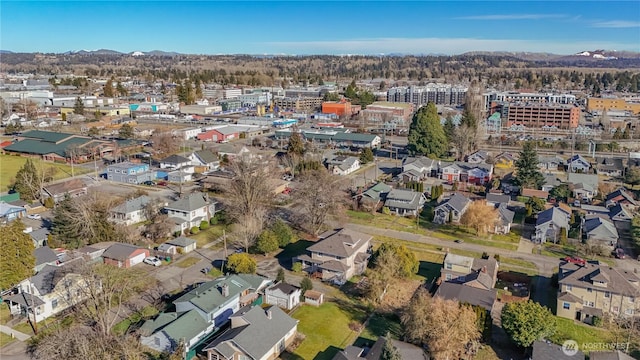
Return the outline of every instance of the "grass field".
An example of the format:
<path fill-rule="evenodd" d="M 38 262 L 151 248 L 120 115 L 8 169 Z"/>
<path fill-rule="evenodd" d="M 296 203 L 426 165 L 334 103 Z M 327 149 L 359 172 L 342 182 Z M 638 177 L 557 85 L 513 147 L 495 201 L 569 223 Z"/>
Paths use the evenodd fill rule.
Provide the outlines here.
<path fill-rule="evenodd" d="M 561 344 L 567 340 L 575 340 L 581 348 L 584 343 L 600 343 L 612 341 L 612 336 L 610 332 L 604 329 L 598 328 L 584 324 L 578 323 L 570 319 L 563 318 L 555 316 L 557 326 L 556 333 L 550 337 L 550 340 L 557 344 Z"/>
<path fill-rule="evenodd" d="M 193 257 L 187 257 L 175 263 L 175 266 L 182 268 L 186 268 L 190 267 L 194 265 L 200 261 L 200 259 Z"/>
<path fill-rule="evenodd" d="M 0 324 L 6 324 L 11 318 L 10 310 L 9 309 L 7 303 L 2 302 L 1 304 L 0 302 Z"/>
<path fill-rule="evenodd" d="M 11 337 L 12 336 L 2 333 L 0 333 L 0 348 L 5 346 L 14 341 L 16 340 Z"/>
<path fill-rule="evenodd" d="M 305 305 L 296 310 L 292 315 L 295 319 L 299 320 L 298 331 L 305 335 L 305 339 L 290 357 L 283 357 L 291 359 L 304 359 L 327 360 L 332 359 L 335 354 L 340 350 L 353 343 L 358 333 L 350 329 L 349 324 L 353 322 L 362 323 L 366 315 L 364 311 L 350 304 L 339 304 L 332 302 L 327 302 L 318 307 Z"/>
<path fill-rule="evenodd" d="M 17 173 L 27 160 L 26 157 L 6 155 L 0 155 L 0 192 L 8 191 L 11 184 Z M 60 164 L 43 161 L 39 159 L 34 159 L 35 161 L 36 168 L 43 166 L 44 171 L 50 168 L 55 168 L 56 170 L 54 177 L 55 180 L 63 179 L 71 176 L 71 166 L 64 164 Z M 77 175 L 88 173 L 90 170 L 77 166 L 74 169 L 74 174 Z"/>

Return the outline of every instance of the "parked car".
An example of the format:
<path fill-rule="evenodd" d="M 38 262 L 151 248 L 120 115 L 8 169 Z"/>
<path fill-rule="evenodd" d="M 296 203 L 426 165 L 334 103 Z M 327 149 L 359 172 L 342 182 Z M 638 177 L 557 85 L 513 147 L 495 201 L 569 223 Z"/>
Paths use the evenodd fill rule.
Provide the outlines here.
<path fill-rule="evenodd" d="M 156 184 L 160 186 L 166 186 L 167 184 L 167 182 L 165 181 L 160 181 Z"/>
<path fill-rule="evenodd" d="M 162 264 L 161 260 L 154 256 L 150 257 L 147 257 L 142 261 L 146 264 L 152 265 L 158 267 L 156 266 L 161 266 Z"/>
<path fill-rule="evenodd" d="M 617 248 L 615 251 L 615 257 L 619 259 L 624 259 L 625 257 L 625 253 L 623 249 L 621 248 Z"/>
<path fill-rule="evenodd" d="M 457 239 L 453 242 L 458 243 L 463 243 L 464 241 L 460 239 Z"/>
<path fill-rule="evenodd" d="M 154 186 L 157 184 L 153 181 L 149 180 L 147 181 L 146 181 L 142 184 L 149 186 Z"/>
<path fill-rule="evenodd" d="M 583 266 L 586 264 L 586 260 L 583 259 L 578 257 L 572 256 L 568 256 L 564 258 L 565 261 Z"/>
<path fill-rule="evenodd" d="M 28 215 L 27 218 L 35 220 L 40 220 L 42 218 L 40 214 L 30 214 L 32 215 Z"/>
<path fill-rule="evenodd" d="M 282 192 L 283 194 L 288 195 L 292 192 L 292 188 L 288 187 L 286 187 Z"/>

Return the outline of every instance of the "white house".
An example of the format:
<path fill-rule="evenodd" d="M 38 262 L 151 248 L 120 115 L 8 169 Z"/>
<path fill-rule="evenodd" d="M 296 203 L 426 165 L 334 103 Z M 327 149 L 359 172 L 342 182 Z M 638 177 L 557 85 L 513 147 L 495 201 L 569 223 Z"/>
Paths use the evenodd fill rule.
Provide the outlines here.
<path fill-rule="evenodd" d="M 277 284 L 270 287 L 265 290 L 265 303 L 278 306 L 285 309 L 290 310 L 294 308 L 299 304 L 301 296 L 301 288 L 282 282 Z"/>
<path fill-rule="evenodd" d="M 188 140 L 196 138 L 196 136 L 202 132 L 202 128 L 187 128 L 185 129 L 180 129 L 174 130 L 172 131 L 173 135 L 178 137 L 179 138 L 184 140 Z"/>
<path fill-rule="evenodd" d="M 210 150 L 199 150 L 201 151 L 196 151 L 189 155 L 190 160 L 192 165 L 197 166 L 206 167 L 208 171 L 213 171 L 217 170 L 220 166 L 220 162 L 216 154 Z"/>
<path fill-rule="evenodd" d="M 407 172 L 414 171 L 420 174 L 422 178 L 429 177 L 436 174 L 438 169 L 438 163 L 436 160 L 425 157 L 408 157 L 403 160 L 402 169 L 403 173 Z"/>
<path fill-rule="evenodd" d="M 569 168 L 569 171 L 576 172 L 580 172 L 584 173 L 588 172 L 591 167 L 591 165 L 588 160 L 587 160 L 582 156 L 578 154 L 567 160 L 567 164 Z"/>
<path fill-rule="evenodd" d="M 160 168 L 163 169 L 175 170 L 180 169 L 187 168 L 191 167 L 191 160 L 182 156 L 178 155 L 172 155 L 166 158 L 165 158 L 160 161 Z M 193 172 L 193 170 L 190 171 Z"/>
<path fill-rule="evenodd" d="M 358 158 L 351 156 L 339 156 L 327 161 L 327 165 L 329 169 L 333 174 L 338 175 L 347 175 L 352 173 L 356 171 L 360 168 L 360 162 Z"/>
<path fill-rule="evenodd" d="M 174 232 L 180 232 L 181 233 L 193 227 L 199 227 L 202 221 L 208 221 L 215 213 L 215 203 L 211 203 L 207 195 L 199 192 L 195 192 L 165 206 L 165 209 L 171 221 L 175 224 Z"/>
<path fill-rule="evenodd" d="M 129 225 L 139 223 L 147 220 L 145 208 L 151 201 L 151 198 L 145 195 L 133 199 L 127 200 L 123 203 L 113 208 L 109 212 L 109 220 L 115 223 Z"/>

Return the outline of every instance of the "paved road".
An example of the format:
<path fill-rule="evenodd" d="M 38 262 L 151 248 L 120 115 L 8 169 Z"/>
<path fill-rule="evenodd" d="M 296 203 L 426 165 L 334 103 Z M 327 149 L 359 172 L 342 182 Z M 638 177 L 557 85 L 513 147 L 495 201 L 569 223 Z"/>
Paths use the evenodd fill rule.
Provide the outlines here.
<path fill-rule="evenodd" d="M 541 255 L 520 253 L 503 249 L 475 244 L 463 243 L 460 244 L 449 241 L 439 239 L 434 237 L 388 229 L 384 229 L 357 224 L 347 223 L 346 227 L 357 231 L 373 235 L 379 235 L 397 239 L 435 245 L 445 248 L 454 248 L 464 250 L 469 250 L 479 252 L 484 252 L 496 254 L 507 257 L 529 261 L 535 264 L 540 274 L 550 276 L 554 273 L 554 269 L 559 265 L 559 259 Z"/>

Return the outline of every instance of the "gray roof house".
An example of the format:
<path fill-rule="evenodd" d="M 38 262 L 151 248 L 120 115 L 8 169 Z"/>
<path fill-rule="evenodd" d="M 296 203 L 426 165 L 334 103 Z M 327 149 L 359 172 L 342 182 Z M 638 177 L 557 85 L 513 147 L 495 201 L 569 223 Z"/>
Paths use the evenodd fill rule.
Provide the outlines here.
<path fill-rule="evenodd" d="M 612 220 L 617 221 L 628 221 L 632 220 L 633 216 L 629 213 L 627 209 L 620 204 L 616 204 L 616 205 L 610 208 L 609 211 L 609 215 Z"/>
<path fill-rule="evenodd" d="M 557 156 L 538 156 L 538 168 L 542 170 L 554 171 L 558 171 L 560 167 L 564 167 L 565 160 Z"/>
<path fill-rule="evenodd" d="M 53 251 L 49 246 L 44 246 L 34 250 L 34 256 L 36 260 L 34 270 L 37 273 L 45 267 L 45 266 L 50 265 L 56 266 L 58 261 L 57 255 Z"/>
<path fill-rule="evenodd" d="M 328 168 L 333 174 L 338 175 L 347 175 L 352 173 L 356 171 L 360 168 L 360 161 L 357 157 L 351 156 L 338 156 L 331 159 L 327 159 L 326 163 Z"/>
<path fill-rule="evenodd" d="M 208 353 L 208 359 L 230 360 L 235 359 L 275 359 L 292 343 L 297 332 L 298 320 L 293 319 L 276 306 L 266 307 L 255 306 L 250 308 L 243 308 L 231 317 L 231 327 L 222 333 L 203 349 Z"/>
<path fill-rule="evenodd" d="M 191 160 L 185 157 L 178 155 L 171 155 L 161 160 L 160 161 L 160 169 L 170 169 L 174 170 L 190 166 L 191 164 Z"/>
<path fill-rule="evenodd" d="M 485 163 L 489 156 L 488 152 L 484 150 L 479 150 L 467 156 L 466 162 L 474 164 L 483 163 Z"/>
<path fill-rule="evenodd" d="M 208 171 L 213 171 L 218 169 L 220 165 L 220 161 L 218 159 L 217 155 L 212 151 L 208 149 L 197 151 L 192 153 L 189 157 L 193 165 L 199 166 L 203 166 L 207 167 Z"/>
<path fill-rule="evenodd" d="M 532 352 L 530 360 L 584 360 L 586 356 L 578 349 L 576 349 L 576 354 L 566 353 L 562 346 L 543 340 L 538 340 L 533 343 L 532 348 Z"/>
<path fill-rule="evenodd" d="M 291 310 L 297 306 L 300 302 L 300 298 L 302 294 L 301 288 L 281 281 L 280 283 L 273 285 L 265 290 L 265 297 L 264 302 L 268 304 L 275 305 L 284 309 Z"/>
<path fill-rule="evenodd" d="M 596 158 L 596 164 L 595 166 L 597 174 L 602 174 L 613 177 L 620 177 L 623 175 L 624 169 L 623 159 L 618 158 L 601 157 L 603 158 Z"/>
<path fill-rule="evenodd" d="M 47 244 L 49 233 L 50 235 L 50 230 L 46 228 L 42 227 L 44 228 L 37 229 L 30 232 L 29 233 L 34 243 L 34 247 L 37 248 L 41 247 Z"/>
<path fill-rule="evenodd" d="M 612 251 L 617 244 L 619 236 L 616 227 L 610 220 L 594 215 L 590 215 L 584 220 L 583 229 L 585 239 L 588 244 L 601 246 L 605 249 Z"/>
<path fill-rule="evenodd" d="M 538 242 L 543 243 L 549 240 L 556 242 L 560 240 L 560 233 L 562 230 L 568 233 L 570 215 L 558 207 L 552 207 L 539 213 L 538 212 L 535 229 L 532 235 L 532 240 Z"/>
<path fill-rule="evenodd" d="M 543 191 L 548 192 L 550 191 L 557 186 L 558 186 L 563 183 L 562 182 L 558 177 L 556 174 L 550 173 L 545 173 L 544 175 L 543 173 L 544 179 L 544 183 L 541 189 Z"/>
<path fill-rule="evenodd" d="M 176 247 L 177 251 L 184 253 L 187 253 L 195 250 L 197 245 L 197 244 L 196 240 L 186 237 L 182 236 L 177 238 L 169 240 L 164 244 L 168 244 Z"/>
<path fill-rule="evenodd" d="M 136 198 L 130 199 L 119 205 L 113 208 L 109 212 L 109 220 L 115 223 L 129 225 L 141 222 L 146 221 L 147 217 L 145 211 L 145 207 L 151 202 L 151 198 L 145 195 L 143 195 Z"/>
<path fill-rule="evenodd" d="M 386 195 L 385 206 L 392 212 L 404 216 L 418 216 L 426 201 L 427 200 L 423 193 L 404 189 L 393 189 Z"/>
<path fill-rule="evenodd" d="M 438 167 L 438 161 L 436 160 L 425 157 L 406 157 L 402 163 L 402 169 L 403 173 L 407 172 L 412 170 L 421 175 L 422 178 L 433 176 L 437 173 Z"/>
<path fill-rule="evenodd" d="M 182 233 L 193 227 L 198 227 L 202 221 L 208 221 L 216 213 L 216 203 L 211 201 L 206 193 L 194 192 L 175 201 L 165 206 L 165 210 L 168 215 L 170 220 L 175 223 L 174 232 Z"/>
<path fill-rule="evenodd" d="M 569 171 L 575 172 L 574 173 L 579 171 L 584 173 L 588 172 L 591 167 L 591 165 L 589 161 L 582 156 L 578 154 L 575 155 L 566 161 L 569 168 Z"/>
<path fill-rule="evenodd" d="M 616 204 L 621 204 L 626 207 L 631 208 L 635 208 L 638 204 L 632 195 L 627 192 L 624 188 L 620 188 L 608 194 L 605 199 L 606 201 L 606 206 L 612 206 Z"/>
<path fill-rule="evenodd" d="M 487 203 L 487 205 L 498 206 L 499 204 L 503 204 L 508 205 L 511 200 L 510 196 L 505 194 L 501 194 L 487 193 L 485 197 L 485 199 Z"/>
<path fill-rule="evenodd" d="M 497 205 L 498 217 L 498 222 L 494 228 L 494 233 L 503 234 L 507 234 L 510 232 L 510 228 L 513 222 L 515 216 L 515 212 L 509 209 L 505 203 L 501 203 Z"/>
<path fill-rule="evenodd" d="M 454 193 L 450 198 L 445 200 L 435 208 L 435 210 L 433 222 L 439 224 L 443 224 L 450 221 L 459 221 L 471 202 L 471 200 L 459 193 Z"/>
<path fill-rule="evenodd" d="M 401 360 L 428 360 L 429 358 L 423 349 L 415 345 L 393 339 L 388 339 L 384 337 L 380 336 L 374 344 L 369 347 L 365 346 L 363 347 L 352 345 L 347 346 L 346 348 L 338 352 L 331 360 L 381 360 L 385 345 L 387 341 L 391 342 L 398 352 Z"/>
<path fill-rule="evenodd" d="M 368 206 L 372 209 L 377 210 L 380 203 L 384 202 L 386 196 L 392 189 L 392 187 L 382 182 L 379 182 L 365 191 L 361 195 L 361 200 L 364 205 Z"/>
<path fill-rule="evenodd" d="M 598 194 L 598 175 L 586 174 L 573 173 L 569 173 L 567 177 L 567 183 L 574 185 L 574 197 L 578 198 L 589 199 Z"/>
<path fill-rule="evenodd" d="M 445 299 L 455 300 L 481 306 L 490 312 L 497 297 L 497 291 L 494 287 L 497 280 L 498 264 L 496 260 L 492 258 L 486 259 L 479 259 L 448 253 L 445 257 L 441 271 L 441 278 L 442 282 L 439 287 L 434 296 L 441 297 Z"/>
<path fill-rule="evenodd" d="M 446 300 L 455 300 L 461 303 L 466 303 L 477 306 L 481 306 L 488 311 L 491 311 L 497 298 L 497 289 L 485 289 L 468 286 L 464 284 L 449 282 L 443 282 L 436 291 L 433 297 L 440 297 Z"/>

